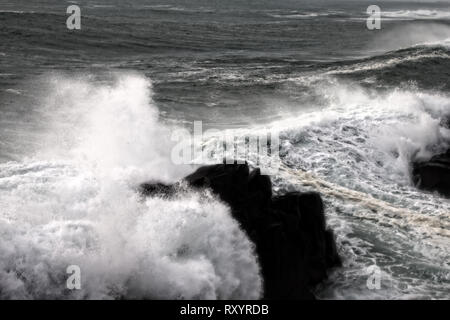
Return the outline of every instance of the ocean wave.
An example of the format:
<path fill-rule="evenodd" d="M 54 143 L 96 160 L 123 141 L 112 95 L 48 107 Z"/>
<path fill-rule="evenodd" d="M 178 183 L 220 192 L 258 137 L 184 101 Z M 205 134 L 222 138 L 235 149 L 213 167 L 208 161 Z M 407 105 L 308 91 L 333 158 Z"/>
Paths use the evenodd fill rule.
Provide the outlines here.
<path fill-rule="evenodd" d="M 10 88 L 8 89 L 3 90 L 8 93 L 10 93 L 16 95 L 20 95 L 23 93 L 19 90 Z M 0 74 L 0 76 L 5 76 L 1 74 Z"/>
<path fill-rule="evenodd" d="M 414 63 L 421 62 L 420 67 L 426 69 L 428 64 L 433 64 L 437 61 L 450 59 L 450 40 L 447 40 L 440 43 L 432 43 L 417 45 L 406 49 L 402 49 L 365 59 L 360 62 L 344 63 L 345 66 L 332 67 L 333 70 L 326 72 L 329 74 L 342 74 L 368 71 L 381 70 L 401 65 L 406 65 L 410 63 Z"/>
<path fill-rule="evenodd" d="M 256 299 L 261 296 L 262 282 L 254 247 L 229 212 L 229 208 L 209 194 L 183 190 L 174 200 L 155 197 L 141 199 L 135 188 L 142 181 L 175 181 L 193 169 L 189 167 L 170 165 L 170 129 L 158 121 L 157 111 L 151 101 L 151 84 L 144 77 L 136 75 L 118 75 L 112 84 L 102 84 L 83 78 L 49 77 L 46 88 L 41 88 L 42 104 L 36 107 L 34 121 L 44 122 L 44 131 L 35 137 L 38 148 L 20 161 L 0 163 L 0 233 L 2 241 L 0 245 L 0 299 L 113 299 L 117 298 L 194 299 Z M 70 264 L 81 267 L 81 290 L 70 291 L 66 287 L 66 269 Z M 15 147 L 21 148 L 19 139 Z"/>
<path fill-rule="evenodd" d="M 215 9 L 203 7 L 197 8 L 190 8 L 181 6 L 165 5 L 161 5 L 146 5 L 142 6 L 143 9 L 147 9 L 152 11 L 163 12 L 171 12 L 190 13 L 212 13 L 216 11 Z"/>
<path fill-rule="evenodd" d="M 401 37 L 407 32 L 423 31 L 426 26 L 420 25 L 406 28 L 396 29 L 385 34 L 371 45 L 367 51 L 368 57 L 351 60 L 339 61 L 323 66 L 323 73 L 327 75 L 339 75 L 373 85 L 395 87 L 402 86 L 406 83 L 415 83 L 421 88 L 438 90 L 447 88 L 448 82 L 444 71 L 450 67 L 450 28 L 440 25 L 434 25 L 428 26 L 427 33 L 410 39 L 402 38 L 406 45 L 402 46 L 395 42 L 394 37 Z"/>
<path fill-rule="evenodd" d="M 382 18 L 409 20 L 433 19 L 438 20 L 445 20 L 450 19 L 450 11 L 436 10 L 418 9 L 420 10 L 407 10 L 385 11 L 382 12 Z"/>
<path fill-rule="evenodd" d="M 12 10 L 0 10 L 0 14 L 9 14 L 7 13 L 12 14 L 33 14 L 37 12 L 33 11 L 28 11 Z"/>
<path fill-rule="evenodd" d="M 268 14 L 270 17 L 277 18 L 296 19 L 305 19 L 319 17 L 331 15 L 327 13 L 323 13 L 313 12 L 309 13 L 305 12 L 306 13 L 292 13 L 280 14 L 276 14 L 272 13 Z"/>
<path fill-rule="evenodd" d="M 39 150 L 22 161 L 2 163 L 0 173 L 0 231 L 4 245 L 0 247 L 0 281 L 3 298 L 192 298 L 260 298 L 262 283 L 254 248 L 229 213 L 228 208 L 208 193 L 182 189 L 174 200 L 156 197 L 144 200 L 136 193 L 135 186 L 144 180 L 174 182 L 191 170 L 190 166 L 178 168 L 170 164 L 170 128 L 161 124 L 151 98 L 151 84 L 138 75 L 121 75 L 110 85 L 82 78 L 52 77 L 42 93 L 43 97 L 36 119 L 44 122 L 49 134 L 36 135 L 41 142 Z M 444 262 L 448 255 L 450 202 L 431 194 L 416 190 L 411 184 L 409 163 L 415 158 L 426 158 L 448 147 L 450 131 L 440 126 L 440 118 L 449 111 L 450 97 L 442 93 L 397 89 L 382 93 L 331 77 L 310 84 L 324 103 L 287 119 L 233 131 L 238 136 L 259 135 L 263 132 L 280 133 L 283 168 L 280 174 L 273 177 L 274 190 L 315 190 L 321 192 L 327 205 L 328 222 L 336 233 L 340 252 L 345 258 L 343 269 L 332 275 L 333 281 L 319 291 L 318 296 L 324 298 L 374 298 L 443 297 L 450 269 Z M 71 292 L 64 289 L 65 269 L 70 264 L 80 265 L 83 277 L 82 291 Z M 374 263 L 382 268 L 384 288 L 374 293 L 365 286 L 366 269 Z M 215 147 L 214 137 L 206 137 L 204 148 Z M 396 265 L 410 265 L 409 270 L 399 270 Z"/>
<path fill-rule="evenodd" d="M 99 4 L 94 4 L 89 6 L 91 8 L 97 9 L 101 9 L 116 8 L 116 5 Z"/>
<path fill-rule="evenodd" d="M 327 205 L 328 222 L 337 235 L 339 249 L 345 260 L 343 269 L 337 271 L 318 293 L 320 298 L 347 299 L 374 298 L 378 299 L 445 298 L 448 294 L 446 287 L 450 278 L 450 267 L 446 262 L 450 252 L 447 244 L 450 238 L 450 202 L 435 194 L 422 192 L 412 185 L 410 173 L 410 162 L 416 159 L 426 159 L 449 148 L 450 130 L 441 126 L 441 119 L 447 114 L 450 107 L 450 97 L 444 93 L 420 91 L 416 89 L 393 89 L 383 92 L 364 88 L 353 82 L 331 77 L 324 81 L 312 84 L 318 95 L 324 98 L 322 104 L 285 119 L 234 131 L 239 136 L 259 135 L 269 132 L 280 136 L 280 155 L 283 163 L 279 174 L 273 178 L 275 190 L 288 191 L 317 191 L 322 194 Z M 374 265 L 378 266 L 382 273 L 382 290 L 373 291 L 366 288 L 367 268 Z M 210 141 L 205 147 L 214 149 L 214 141 Z M 407 269 L 397 267 L 402 265 L 408 265 Z M 249 163 L 258 161 L 256 157 Z"/>

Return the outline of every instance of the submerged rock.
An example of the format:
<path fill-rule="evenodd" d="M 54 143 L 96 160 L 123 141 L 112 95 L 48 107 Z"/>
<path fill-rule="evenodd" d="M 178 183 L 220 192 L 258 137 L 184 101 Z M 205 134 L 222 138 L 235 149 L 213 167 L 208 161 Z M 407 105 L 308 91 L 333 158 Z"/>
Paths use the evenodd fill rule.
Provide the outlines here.
<path fill-rule="evenodd" d="M 264 298 L 271 299 L 314 299 L 311 288 L 326 278 L 328 269 L 341 264 L 336 248 L 333 232 L 326 229 L 323 203 L 319 194 L 311 192 L 306 193 L 294 192 L 279 196 L 272 196 L 272 185 L 269 177 L 261 175 L 260 170 L 255 168 L 251 173 L 248 164 L 220 164 L 202 167 L 184 179 L 190 186 L 197 188 L 209 188 L 230 206 L 232 215 L 240 224 L 255 245 L 264 281 Z M 173 193 L 174 187 L 158 184 L 144 184 L 141 190 L 145 195 L 160 194 L 167 191 L 169 195 Z"/>
<path fill-rule="evenodd" d="M 430 191 L 435 191 L 446 197 L 450 197 L 450 148 L 446 153 L 434 156 L 429 161 L 421 162 L 417 162 L 413 164 L 413 170 L 412 175 L 414 184 L 419 188 Z"/>

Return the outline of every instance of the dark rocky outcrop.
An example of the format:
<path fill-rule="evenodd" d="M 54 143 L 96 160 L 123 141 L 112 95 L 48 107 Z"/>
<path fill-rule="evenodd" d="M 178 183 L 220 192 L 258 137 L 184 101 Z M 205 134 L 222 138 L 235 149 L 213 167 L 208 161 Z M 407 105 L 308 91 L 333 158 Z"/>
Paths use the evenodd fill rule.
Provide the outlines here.
<path fill-rule="evenodd" d="M 319 193 L 303 193 L 295 192 L 273 197 L 270 177 L 261 175 L 260 170 L 256 169 L 250 172 L 248 164 L 217 164 L 219 165 L 203 166 L 184 179 L 191 186 L 197 188 L 209 188 L 231 207 L 232 216 L 238 221 L 255 245 L 264 278 L 265 298 L 270 299 L 315 299 L 310 289 L 327 277 L 327 270 L 332 267 L 340 265 L 341 261 L 337 253 L 333 232 L 326 229 L 323 203 Z M 166 193 L 174 193 L 174 187 L 160 184 L 144 184 L 140 190 L 146 195 Z"/>
<path fill-rule="evenodd" d="M 445 153 L 432 157 L 429 161 L 421 162 L 417 162 L 413 164 L 413 172 L 412 170 L 413 181 L 418 188 L 430 191 L 436 191 L 442 195 L 450 198 L 450 149 Z"/>

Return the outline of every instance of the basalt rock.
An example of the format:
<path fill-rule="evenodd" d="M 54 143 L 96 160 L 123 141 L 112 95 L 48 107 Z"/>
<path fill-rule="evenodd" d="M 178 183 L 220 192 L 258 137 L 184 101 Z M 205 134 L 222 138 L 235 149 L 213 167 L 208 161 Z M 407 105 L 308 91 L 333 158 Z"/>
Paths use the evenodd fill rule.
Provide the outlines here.
<path fill-rule="evenodd" d="M 413 164 L 413 181 L 417 187 L 425 190 L 437 192 L 446 197 L 450 197 L 450 149 L 445 153 L 432 157 L 429 161 L 421 162 L 417 162 Z"/>
<path fill-rule="evenodd" d="M 268 299 L 314 299 L 311 289 L 327 277 L 327 271 L 331 268 L 341 264 L 336 248 L 333 232 L 326 229 L 323 203 L 319 194 L 311 192 L 306 193 L 294 192 L 279 196 L 272 196 L 272 185 L 269 177 L 261 175 L 260 170 L 256 169 L 250 172 L 248 164 L 220 164 L 202 167 L 184 179 L 193 188 L 209 188 L 230 206 L 232 215 L 240 224 L 255 245 L 264 281 L 264 297 Z M 170 194 L 175 189 L 170 186 L 158 184 L 146 184 L 141 189 L 145 195 L 158 194 L 167 190 Z"/>

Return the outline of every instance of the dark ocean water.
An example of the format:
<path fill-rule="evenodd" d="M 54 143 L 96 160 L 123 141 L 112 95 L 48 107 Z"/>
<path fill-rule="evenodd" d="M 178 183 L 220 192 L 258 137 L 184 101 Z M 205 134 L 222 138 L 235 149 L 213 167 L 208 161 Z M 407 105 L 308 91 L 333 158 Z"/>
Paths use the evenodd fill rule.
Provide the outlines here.
<path fill-rule="evenodd" d="M 235 248 L 236 239 L 227 232 L 236 227 L 223 207 L 219 209 L 193 195 L 176 203 L 154 199 L 139 205 L 129 186 L 144 179 L 174 180 L 191 169 L 169 166 L 169 137 L 173 126 L 192 128 L 192 121 L 203 121 L 204 127 L 235 130 L 247 134 L 263 130 L 280 133 L 282 163 L 347 190 L 338 197 L 324 193 L 329 223 L 335 231 L 345 267 L 336 271 L 317 293 L 322 298 L 450 298 L 450 202 L 433 194 L 419 192 L 411 185 L 409 161 L 418 158 L 426 158 L 447 148 L 450 132 L 439 124 L 442 117 L 450 112 L 450 2 L 376 2 L 383 11 L 382 30 L 367 30 L 366 24 L 368 1 L 178 1 L 55 1 L 0 0 L 0 196 L 0 235 L 15 251 L 0 247 L 0 297 L 53 297 L 59 295 L 48 275 L 61 272 L 61 266 L 74 259 L 88 268 L 94 284 L 74 298 L 91 297 L 227 298 L 259 296 L 257 264 L 250 247 Z M 293 175 L 274 177 L 276 190 L 311 190 L 311 185 L 304 178 Z M 223 234 L 223 242 L 223 258 L 205 244 L 195 242 L 189 234 L 201 232 L 212 237 Z M 66 7 L 72 3 L 81 6 L 82 30 L 70 31 L 66 28 Z M 381 290 L 370 290 L 366 284 L 368 266 L 377 265 L 382 272 Z M 168 257 L 187 241 L 194 242 L 189 259 L 180 261 Z M 176 220 L 190 213 L 197 217 L 182 230 Z M 115 230 L 126 239 L 132 234 L 140 235 L 118 243 L 109 235 Z M 120 248 L 131 253 L 126 264 L 115 252 Z M 197 216 L 217 210 L 205 225 Z M 366 204 L 374 199 L 380 200 L 376 210 Z M 169 213 L 176 217 L 171 223 L 160 216 Z M 118 201 L 116 208 L 107 208 L 100 204 Z M 15 277 L 9 270 L 20 270 L 26 277 Z M 124 188 L 110 191 L 111 181 Z M 355 190 L 359 201 L 346 199 Z M 234 267 L 227 265 L 229 259 L 236 259 Z M 62 257 L 56 259 L 51 252 L 58 251 Z M 250 263 L 248 273 L 239 270 Z M 191 205 L 192 211 L 180 208 Z"/>
<path fill-rule="evenodd" d="M 385 50 L 393 50 L 419 43 L 443 40 L 448 37 L 448 3 L 427 3 L 425 12 L 422 4 L 380 3 L 383 10 L 395 13 L 393 19 L 383 22 L 383 32 L 373 32 L 365 28 L 367 2 L 326 1 L 309 3 L 305 1 L 228 1 L 222 2 L 200 1 L 175 1 L 174 2 L 139 1 L 79 1 L 83 16 L 81 32 L 69 32 L 65 27 L 67 3 L 58 1 L 11 1 L 3 1 L 0 16 L 2 27 L 1 51 L 2 87 L 9 88 L 32 76 L 54 71 L 97 74 L 111 69 L 137 71 L 153 80 L 156 101 L 160 110 L 173 114 L 175 118 L 190 118 L 229 124 L 228 119 L 237 114 L 233 122 L 240 123 L 257 120 L 265 120 L 274 118 L 273 101 L 283 100 L 295 110 L 301 105 L 311 104 L 311 89 L 292 80 L 306 75 L 324 73 L 361 64 L 381 64 L 392 59 L 398 59 L 401 63 L 369 70 L 358 70 L 338 77 L 365 83 L 375 78 L 375 85 L 392 87 L 407 81 L 416 81 L 420 87 L 448 89 L 448 47 L 411 48 L 384 54 Z M 430 58 L 404 61 L 407 57 L 425 55 Z M 368 58 L 378 50 L 382 52 L 381 57 Z M 419 21 L 411 19 L 422 14 L 425 19 Z"/>

